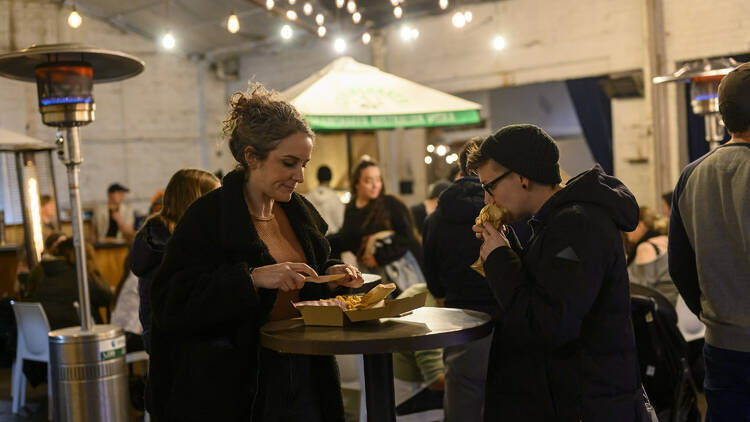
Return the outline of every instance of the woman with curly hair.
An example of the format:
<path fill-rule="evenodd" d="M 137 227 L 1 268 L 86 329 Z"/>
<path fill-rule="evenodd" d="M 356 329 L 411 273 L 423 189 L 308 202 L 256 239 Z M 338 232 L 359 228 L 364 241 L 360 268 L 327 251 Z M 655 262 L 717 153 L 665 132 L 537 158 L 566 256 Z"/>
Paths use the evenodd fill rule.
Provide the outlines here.
<path fill-rule="evenodd" d="M 308 356 L 279 353 L 259 346 L 259 329 L 266 321 L 290 318 L 298 315 L 291 302 L 329 297 L 345 288 L 362 286 L 363 280 L 357 269 L 329 259 L 330 247 L 324 236 L 326 225 L 313 206 L 294 190 L 304 179 L 304 170 L 311 157 L 314 134 L 296 109 L 258 84 L 246 93 L 236 93 L 232 98 L 230 115 L 224 123 L 231 151 L 239 166 L 224 178 L 222 187 L 196 200 L 185 213 L 173 234 L 151 289 L 153 320 L 152 328 L 150 382 L 147 398 L 156 421 L 343 421 L 343 408 L 337 371 L 332 356 Z M 319 274 L 344 274 L 343 278 L 329 284 L 305 283 L 305 276 L 315 277 Z"/>

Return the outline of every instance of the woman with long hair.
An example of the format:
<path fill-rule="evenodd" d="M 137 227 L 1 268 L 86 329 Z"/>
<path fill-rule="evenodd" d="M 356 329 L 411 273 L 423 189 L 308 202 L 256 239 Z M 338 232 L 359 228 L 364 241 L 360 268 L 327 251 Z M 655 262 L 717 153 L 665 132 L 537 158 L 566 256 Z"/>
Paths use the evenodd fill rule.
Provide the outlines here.
<path fill-rule="evenodd" d="M 211 173 L 200 169 L 180 169 L 170 179 L 164 192 L 161 209 L 149 217 L 142 228 L 136 234 L 130 257 L 131 263 L 130 268 L 138 278 L 138 289 L 140 298 L 139 309 L 139 316 L 143 330 L 142 336 L 145 349 L 150 352 L 151 314 L 150 286 L 162 260 L 167 243 L 180 219 L 192 202 L 221 185 L 219 179 Z"/>
<path fill-rule="evenodd" d="M 351 200 L 345 210 L 344 222 L 341 231 L 330 238 L 335 253 L 349 251 L 356 254 L 360 265 L 371 271 L 382 273 L 387 278 L 392 277 L 383 268 L 388 265 L 405 257 L 413 271 L 412 281 L 424 282 L 421 270 L 422 251 L 411 213 L 404 203 L 394 196 L 386 194 L 380 169 L 374 161 L 363 160 L 353 170 L 350 182 Z M 412 283 L 402 280 L 394 280 L 401 290 L 406 290 Z M 403 272 L 398 277 L 403 277 Z"/>
<path fill-rule="evenodd" d="M 364 281 L 356 268 L 329 259 L 330 247 L 324 236 L 326 224 L 312 205 L 294 190 L 304 179 L 305 168 L 311 157 L 314 134 L 295 108 L 258 84 L 245 93 L 235 93 L 230 104 L 231 110 L 224 127 L 237 168 L 225 176 L 221 187 L 199 199 L 186 211 L 174 232 L 151 289 L 153 310 L 149 391 L 146 395 L 156 421 L 202 421 L 207 420 L 280 422 L 284 421 L 343 422 L 344 416 L 338 373 L 333 357 L 286 354 L 260 347 L 259 329 L 266 321 L 291 318 L 299 315 L 291 302 L 331 297 L 343 288 L 360 287 Z M 318 274 L 343 274 L 342 278 L 330 283 L 305 283 L 306 277 L 318 278 Z"/>

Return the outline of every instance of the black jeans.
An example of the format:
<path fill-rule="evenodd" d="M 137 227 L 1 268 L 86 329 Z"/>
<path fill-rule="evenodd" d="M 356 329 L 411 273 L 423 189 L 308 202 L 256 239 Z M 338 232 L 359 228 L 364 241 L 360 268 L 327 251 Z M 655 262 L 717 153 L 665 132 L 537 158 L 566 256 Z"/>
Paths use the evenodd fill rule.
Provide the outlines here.
<path fill-rule="evenodd" d="M 704 347 L 705 371 L 704 389 L 707 402 L 707 409 L 706 422 L 750 422 L 750 353 L 724 349 L 712 346 L 706 343 Z"/>

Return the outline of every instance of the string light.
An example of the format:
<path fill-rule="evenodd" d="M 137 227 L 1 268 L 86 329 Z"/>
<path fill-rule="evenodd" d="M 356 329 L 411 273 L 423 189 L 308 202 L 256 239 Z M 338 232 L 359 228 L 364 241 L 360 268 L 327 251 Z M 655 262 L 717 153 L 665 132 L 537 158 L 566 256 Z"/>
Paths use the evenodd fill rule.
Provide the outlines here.
<path fill-rule="evenodd" d="M 453 15 L 452 20 L 452 24 L 457 28 L 463 28 L 466 24 L 466 20 L 464 14 L 460 12 L 457 12 Z"/>
<path fill-rule="evenodd" d="M 162 37 L 162 46 L 167 49 L 172 49 L 176 46 L 176 41 L 173 35 L 169 29 L 166 34 Z"/>
<path fill-rule="evenodd" d="M 345 4 L 345 0 L 336 0 L 336 5 L 338 9 L 343 8 Z"/>
<path fill-rule="evenodd" d="M 430 164 L 432 163 L 432 157 L 430 156 L 425 156 L 424 159 L 425 164 L 429 165 Z"/>
<path fill-rule="evenodd" d="M 319 26 L 324 24 L 325 18 L 323 14 L 322 13 L 318 13 L 315 18 L 316 23 L 319 25 Z"/>
<path fill-rule="evenodd" d="M 400 19 L 401 18 L 403 14 L 403 10 L 400 6 L 396 6 L 393 10 L 394 16 L 398 19 Z"/>
<path fill-rule="evenodd" d="M 357 9 L 357 6 L 354 0 L 349 0 L 346 5 L 347 6 L 347 10 L 350 14 L 354 13 Z"/>
<path fill-rule="evenodd" d="M 72 10 L 68 17 L 67 22 L 70 27 L 76 29 L 82 24 L 82 18 L 80 14 L 76 11 L 75 2 L 72 7 Z"/>
<path fill-rule="evenodd" d="M 362 40 L 363 44 L 367 45 L 369 44 L 371 40 L 371 35 L 368 33 L 370 32 L 366 32 L 362 34 Z"/>
<path fill-rule="evenodd" d="M 334 47 L 335 51 L 339 53 L 343 53 L 346 49 L 346 43 L 344 39 L 342 38 L 337 38 L 334 43 Z"/>
<path fill-rule="evenodd" d="M 361 13 L 357 11 L 352 15 L 352 19 L 355 24 L 361 23 L 360 22 L 362 17 Z"/>
<path fill-rule="evenodd" d="M 473 17 L 473 16 L 472 12 L 467 10 L 467 11 L 464 12 L 464 16 L 466 23 L 470 23 L 472 21 Z"/>
<path fill-rule="evenodd" d="M 406 25 L 403 25 L 400 32 L 403 40 L 407 41 L 413 40 L 419 37 L 419 32 L 416 28 L 412 28 Z"/>
<path fill-rule="evenodd" d="M 232 11 L 227 21 L 227 29 L 230 33 L 235 34 L 239 31 L 240 27 L 239 19 L 238 18 L 236 14 Z"/>
<path fill-rule="evenodd" d="M 439 6 L 441 10 L 445 10 L 448 8 L 449 2 L 448 0 L 439 0 Z"/>
<path fill-rule="evenodd" d="M 427 152 L 429 153 L 433 153 L 435 150 L 435 146 L 432 144 L 428 144 L 426 148 Z"/>
<path fill-rule="evenodd" d="M 288 0 L 288 2 L 290 5 L 294 5 L 296 2 L 296 0 Z"/>
<path fill-rule="evenodd" d="M 394 7 L 399 5 L 399 0 L 392 0 L 390 1 L 392 5 L 393 7 L 394 5 Z"/>
<path fill-rule="evenodd" d="M 290 39 L 293 35 L 293 31 L 290 25 L 286 24 L 282 26 L 281 31 L 281 37 L 286 40 Z"/>
<path fill-rule="evenodd" d="M 505 47 L 505 38 L 499 35 L 493 39 L 493 48 L 498 51 L 504 49 Z"/>
<path fill-rule="evenodd" d="M 287 19 L 294 21 L 295 20 L 298 18 L 297 14 L 294 10 L 290 10 L 286 12 L 286 15 Z"/>
<path fill-rule="evenodd" d="M 325 26 L 321 26 L 317 28 L 317 33 L 320 38 L 323 38 L 326 34 L 327 31 Z"/>
<path fill-rule="evenodd" d="M 275 5 L 275 1 L 273 0 L 266 0 L 265 5 L 268 10 L 272 10 L 273 9 Z"/>
<path fill-rule="evenodd" d="M 438 147 L 437 145 L 436 151 L 437 155 L 441 156 L 442 157 L 443 155 L 444 157 L 447 152 L 447 147 L 444 145 L 439 145 Z"/>
<path fill-rule="evenodd" d="M 313 10 L 313 8 L 311 4 L 309 3 L 305 3 L 303 7 L 303 12 L 306 16 L 310 16 L 312 14 Z"/>

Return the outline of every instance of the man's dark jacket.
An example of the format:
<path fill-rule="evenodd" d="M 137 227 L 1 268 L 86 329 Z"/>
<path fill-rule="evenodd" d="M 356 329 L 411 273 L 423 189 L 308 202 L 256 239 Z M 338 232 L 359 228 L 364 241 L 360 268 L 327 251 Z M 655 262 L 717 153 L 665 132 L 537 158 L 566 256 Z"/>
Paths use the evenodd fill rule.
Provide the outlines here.
<path fill-rule="evenodd" d="M 160 218 L 150 218 L 138 232 L 135 237 L 130 256 L 131 269 L 138 278 L 139 304 L 139 317 L 143 330 L 141 334 L 146 352 L 151 352 L 151 306 L 150 291 L 152 282 L 161 264 L 168 240 L 172 236 Z"/>
<path fill-rule="evenodd" d="M 156 421 L 282 421 L 294 395 L 284 393 L 306 382 L 314 383 L 311 389 L 317 393 L 320 408 L 325 409 L 325 421 L 343 421 L 343 409 L 337 368 L 332 356 L 310 356 L 310 377 L 300 381 L 289 368 L 289 363 L 298 355 L 281 355 L 271 351 L 259 353 L 259 329 L 267 320 L 276 298 L 277 290 L 254 289 L 249 274 L 252 268 L 274 264 L 274 260 L 255 229 L 243 197 L 244 172 L 234 170 L 224 178 L 224 186 L 195 201 L 184 214 L 167 246 L 165 257 L 152 285 L 152 330 L 149 392 L 147 400 Z M 326 232 L 326 224 L 311 204 L 295 192 L 289 202 L 280 204 L 287 217 L 311 267 L 321 274 L 335 262 L 329 260 L 330 248 L 322 233 Z M 308 283 L 299 293 L 303 300 L 330 296 L 327 285 Z M 258 355 L 279 357 L 270 361 Z M 268 411 L 275 412 L 280 416 L 270 417 Z M 268 391 L 281 392 L 269 397 Z"/>
<path fill-rule="evenodd" d="M 422 234 L 423 238 L 425 276 L 430 293 L 437 298 L 445 298 L 445 306 L 486 312 L 494 316 L 499 309 L 485 278 L 469 267 L 477 260 L 482 241 L 475 236 L 472 227 L 484 204 L 484 192 L 477 177 L 463 177 L 452 184 L 439 197 L 437 208 L 426 220 Z"/>
<path fill-rule="evenodd" d="M 646 420 L 638 372 L 637 356 L 630 310 L 629 285 L 621 231 L 632 231 L 637 226 L 639 209 L 634 197 L 620 181 L 606 174 L 597 166 L 573 179 L 547 201 L 530 221 L 534 233 L 526 249 L 518 252 L 508 247 L 500 247 L 491 252 L 485 264 L 487 278 L 501 309 L 492 344 L 486 389 L 485 420 L 618 422 Z"/>

